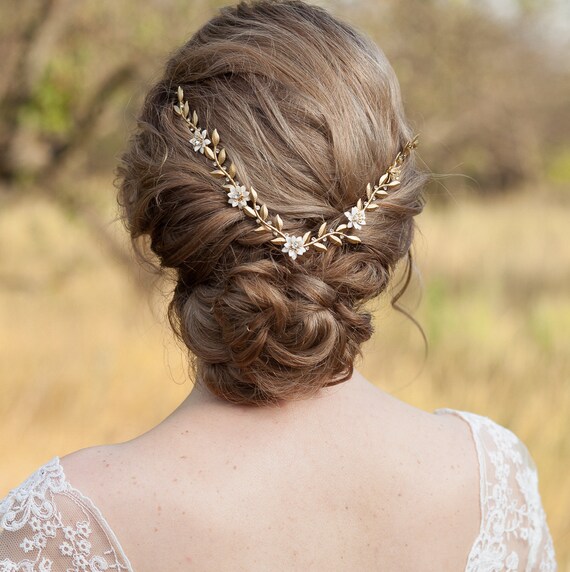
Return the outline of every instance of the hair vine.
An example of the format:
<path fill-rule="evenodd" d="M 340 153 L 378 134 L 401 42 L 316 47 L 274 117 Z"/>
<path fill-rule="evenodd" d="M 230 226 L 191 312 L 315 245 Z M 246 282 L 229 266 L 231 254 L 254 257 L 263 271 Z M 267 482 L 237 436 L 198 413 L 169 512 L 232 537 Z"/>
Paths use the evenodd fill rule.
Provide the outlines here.
<path fill-rule="evenodd" d="M 359 229 L 366 224 L 366 212 L 378 209 L 380 205 L 376 201 L 389 195 L 389 191 L 398 187 L 402 184 L 399 179 L 403 163 L 410 153 L 418 144 L 418 135 L 404 145 L 386 171 L 375 184 L 368 183 L 366 189 L 366 198 L 359 198 L 355 206 L 344 212 L 348 222 L 327 231 L 327 221 L 322 223 L 315 238 L 309 230 L 302 236 L 293 236 L 283 231 L 283 221 L 279 213 L 271 218 L 266 204 L 260 203 L 257 191 L 250 185 L 249 190 L 236 179 L 236 167 L 227 156 L 226 150 L 220 146 L 220 137 L 215 127 L 209 134 L 206 128 L 198 127 L 198 116 L 195 110 L 190 114 L 189 102 L 185 100 L 182 88 L 178 85 L 177 94 L 178 101 L 174 105 L 174 110 L 187 124 L 192 136 L 189 140 L 195 151 L 206 156 L 216 168 L 210 172 L 213 176 L 226 180 L 222 187 L 227 190 L 228 203 L 242 210 L 248 217 L 255 218 L 258 225 L 254 232 L 270 231 L 274 236 L 271 243 L 282 247 L 282 252 L 288 253 L 291 258 L 295 259 L 312 248 L 318 251 L 326 251 L 330 245 L 341 246 L 344 240 L 355 245 L 362 240 L 356 235 L 347 233 Z M 229 167 L 223 167 L 228 160 Z"/>

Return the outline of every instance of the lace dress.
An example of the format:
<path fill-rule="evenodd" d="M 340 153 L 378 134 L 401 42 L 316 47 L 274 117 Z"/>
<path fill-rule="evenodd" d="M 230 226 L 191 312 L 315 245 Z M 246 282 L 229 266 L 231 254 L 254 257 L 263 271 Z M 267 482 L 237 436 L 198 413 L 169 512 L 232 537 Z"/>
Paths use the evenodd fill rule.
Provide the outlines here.
<path fill-rule="evenodd" d="M 66 479 L 58 457 L 54 457 L 0 501 L 0 572 L 113 571 L 133 571 L 130 563 L 114 533 L 97 507 Z M 552 540 L 540 499 L 536 467 L 525 446 L 512 432 L 487 418 L 475 414 L 448 409 L 438 409 L 436 414 L 457 414 L 470 426 L 479 461 L 481 514 L 480 530 L 466 558 L 466 572 L 555 571 L 557 567 Z"/>

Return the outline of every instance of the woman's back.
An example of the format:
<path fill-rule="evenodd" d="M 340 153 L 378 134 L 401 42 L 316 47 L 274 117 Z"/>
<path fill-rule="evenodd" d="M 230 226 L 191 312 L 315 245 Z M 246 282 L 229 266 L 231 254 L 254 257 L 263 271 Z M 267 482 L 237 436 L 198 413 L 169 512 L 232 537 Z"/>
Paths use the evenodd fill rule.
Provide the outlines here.
<path fill-rule="evenodd" d="M 176 413 L 160 428 L 129 444 L 85 453 L 87 462 L 78 457 L 62 463 L 69 479 L 82 484 L 96 498 L 114 528 L 135 570 L 180 569 L 185 562 L 199 570 L 285 570 L 460 569 L 479 528 L 479 512 L 477 459 L 466 425 L 457 418 L 424 414 L 385 396 L 367 384 L 345 384 L 317 402 L 289 405 L 280 410 L 249 411 L 217 404 L 187 409 L 187 418 Z M 100 474 L 105 481 L 96 486 Z"/>
<path fill-rule="evenodd" d="M 465 570 L 470 552 L 473 559 L 468 570 L 525 570 L 525 564 L 534 539 L 543 537 L 533 556 L 547 570 L 555 569 L 549 534 L 540 507 L 531 507 L 518 486 L 501 492 L 507 495 L 501 511 L 497 501 L 481 526 L 480 494 L 483 483 L 476 444 L 468 424 L 457 415 L 429 415 L 385 395 L 356 374 L 352 380 L 327 392 L 325 396 L 279 408 L 248 409 L 227 405 L 194 391 L 185 403 L 158 427 L 133 441 L 114 446 L 86 449 L 64 458 L 61 463 L 66 479 L 100 510 L 135 571 L 156 570 Z M 488 441 L 490 455 L 503 455 L 505 462 L 491 485 L 500 485 L 502 471 L 508 478 L 508 458 Z M 480 534 L 487 525 L 493 538 L 483 539 Z M 534 518 L 534 531 L 524 524 L 527 517 Z M 535 485 L 532 479 L 524 485 L 529 492 Z M 507 504 L 522 511 L 509 514 Z M 505 567 L 484 568 L 494 562 Z M 499 429 L 502 439 L 509 432 Z"/>

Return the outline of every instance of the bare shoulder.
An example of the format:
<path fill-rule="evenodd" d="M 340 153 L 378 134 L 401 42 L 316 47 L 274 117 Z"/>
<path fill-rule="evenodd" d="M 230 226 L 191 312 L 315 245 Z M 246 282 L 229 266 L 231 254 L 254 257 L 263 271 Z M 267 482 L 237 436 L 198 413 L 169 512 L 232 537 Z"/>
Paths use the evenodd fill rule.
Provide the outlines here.
<path fill-rule="evenodd" d="M 470 425 L 463 419 L 453 414 L 436 414 L 422 410 L 384 393 L 382 400 L 385 404 L 382 408 L 382 416 L 381 431 L 389 436 L 394 455 L 404 458 L 408 456 L 446 478 L 454 478 L 478 481 L 478 465 L 477 454 Z"/>
<path fill-rule="evenodd" d="M 432 531 L 434 536 L 422 545 L 433 551 L 434 545 L 439 545 L 439 550 L 455 556 L 453 560 L 460 561 L 461 556 L 468 553 L 479 533 L 481 522 L 480 503 L 481 499 L 479 462 L 475 445 L 469 425 L 462 419 L 453 415 L 439 415 L 423 412 L 417 418 L 414 428 L 415 436 L 409 438 L 414 444 L 414 454 L 419 462 L 426 465 L 423 479 L 418 479 L 417 486 L 425 491 L 419 492 L 417 507 L 418 520 L 424 524 L 427 536 Z M 413 478 L 410 486 L 414 486 Z"/>
<path fill-rule="evenodd" d="M 129 457 L 128 449 L 120 445 L 100 445 L 84 448 L 64 456 L 59 460 L 66 478 L 69 484 L 86 496 L 112 520 L 114 511 L 125 499 L 125 494 L 129 490 L 128 483 L 133 476 L 132 463 Z"/>
<path fill-rule="evenodd" d="M 79 485 L 96 486 L 106 479 L 105 475 L 109 474 L 109 480 L 113 480 L 112 473 L 119 471 L 119 465 L 121 465 L 123 457 L 118 449 L 117 445 L 98 445 L 81 449 L 66 455 L 60 459 L 67 480 L 79 489 Z"/>
<path fill-rule="evenodd" d="M 369 384 L 363 384 L 358 396 L 352 403 L 351 419 L 356 421 L 351 425 L 356 428 L 356 423 L 362 423 L 363 427 L 352 439 L 360 447 L 362 435 L 371 435 L 369 449 L 378 451 L 378 469 L 386 478 L 395 480 L 414 496 L 418 509 L 425 508 L 426 513 L 433 512 L 436 505 L 438 513 L 456 510 L 458 503 L 478 516 L 479 496 L 479 473 L 477 453 L 470 429 L 469 424 L 457 416 L 436 414 L 415 407 Z"/>

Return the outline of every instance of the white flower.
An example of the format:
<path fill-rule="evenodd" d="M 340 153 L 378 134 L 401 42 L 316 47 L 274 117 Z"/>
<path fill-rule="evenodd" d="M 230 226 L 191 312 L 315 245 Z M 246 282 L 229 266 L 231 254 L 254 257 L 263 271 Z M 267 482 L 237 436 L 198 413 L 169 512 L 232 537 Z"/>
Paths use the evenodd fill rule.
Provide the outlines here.
<path fill-rule="evenodd" d="M 77 548 L 82 552 L 86 554 L 89 554 L 91 549 L 91 544 L 88 540 L 82 539 L 81 539 L 77 541 Z"/>
<path fill-rule="evenodd" d="M 507 479 L 510 473 L 510 467 L 506 462 L 495 467 L 495 475 L 498 481 L 503 481 Z"/>
<path fill-rule="evenodd" d="M 41 523 L 39 519 L 35 516 L 30 519 L 30 525 L 31 527 L 34 532 L 39 532 L 41 529 Z"/>
<path fill-rule="evenodd" d="M 39 532 L 34 535 L 33 540 L 34 544 L 36 548 L 45 548 L 47 544 L 47 538 L 43 533 Z"/>
<path fill-rule="evenodd" d="M 97 572 L 104 571 L 109 569 L 109 565 L 103 557 L 99 556 L 95 556 L 90 560 L 89 564 L 91 572 Z"/>
<path fill-rule="evenodd" d="M 513 462 L 520 465 L 523 462 L 521 454 L 519 450 L 512 450 L 510 456 Z"/>
<path fill-rule="evenodd" d="M 64 535 L 67 540 L 69 540 L 73 541 L 75 538 L 76 534 L 77 534 L 75 530 L 69 526 L 67 526 L 63 528 Z"/>
<path fill-rule="evenodd" d="M 244 185 L 231 185 L 230 189 L 228 193 L 228 203 L 229 201 L 233 207 L 237 206 L 241 209 L 245 206 L 247 206 L 247 202 L 250 198 L 250 193 L 246 189 Z"/>
<path fill-rule="evenodd" d="M 39 565 L 39 572 L 51 572 L 53 563 L 52 561 L 44 557 Z"/>
<path fill-rule="evenodd" d="M 75 553 L 72 558 L 73 564 L 77 567 L 82 569 L 86 569 L 89 564 L 89 563 L 85 557 L 81 554 Z"/>
<path fill-rule="evenodd" d="M 205 146 L 211 142 L 207 137 L 207 132 L 204 128 L 200 134 L 200 130 L 198 128 L 194 131 L 194 135 L 189 141 L 194 147 L 194 151 L 198 151 L 204 154 L 204 150 Z"/>
<path fill-rule="evenodd" d="M 45 535 L 49 537 L 54 537 L 56 534 L 56 527 L 53 522 L 49 521 L 48 521 L 44 523 L 43 528 Z"/>
<path fill-rule="evenodd" d="M 88 522 L 86 521 L 81 521 L 77 523 L 77 527 L 76 527 L 79 534 L 84 536 L 87 537 L 91 532 L 91 530 Z"/>
<path fill-rule="evenodd" d="M 292 259 L 296 259 L 297 255 L 302 255 L 307 249 L 303 245 L 303 238 L 301 237 L 291 236 L 287 235 L 286 242 L 283 247 L 282 251 L 289 254 Z"/>
<path fill-rule="evenodd" d="M 496 519 L 492 524 L 492 532 L 495 537 L 502 537 L 505 531 L 505 516 L 507 515 L 501 514 L 502 515 L 496 514 Z"/>
<path fill-rule="evenodd" d="M 63 556 L 71 556 L 74 552 L 72 545 L 69 543 L 64 541 L 59 547 L 60 551 Z"/>
<path fill-rule="evenodd" d="M 517 554 L 513 550 L 507 558 L 505 563 L 507 567 L 507 572 L 514 571 L 514 572 L 518 569 L 519 559 Z"/>
<path fill-rule="evenodd" d="M 357 229 L 361 229 L 361 225 L 367 224 L 365 222 L 365 211 L 356 207 L 352 207 L 351 211 L 345 211 L 344 213 L 349 220 L 348 227 L 353 227 Z"/>
<path fill-rule="evenodd" d="M 34 549 L 34 543 L 30 539 L 26 538 L 25 537 L 21 544 L 19 545 L 24 551 L 26 553 Z"/>

